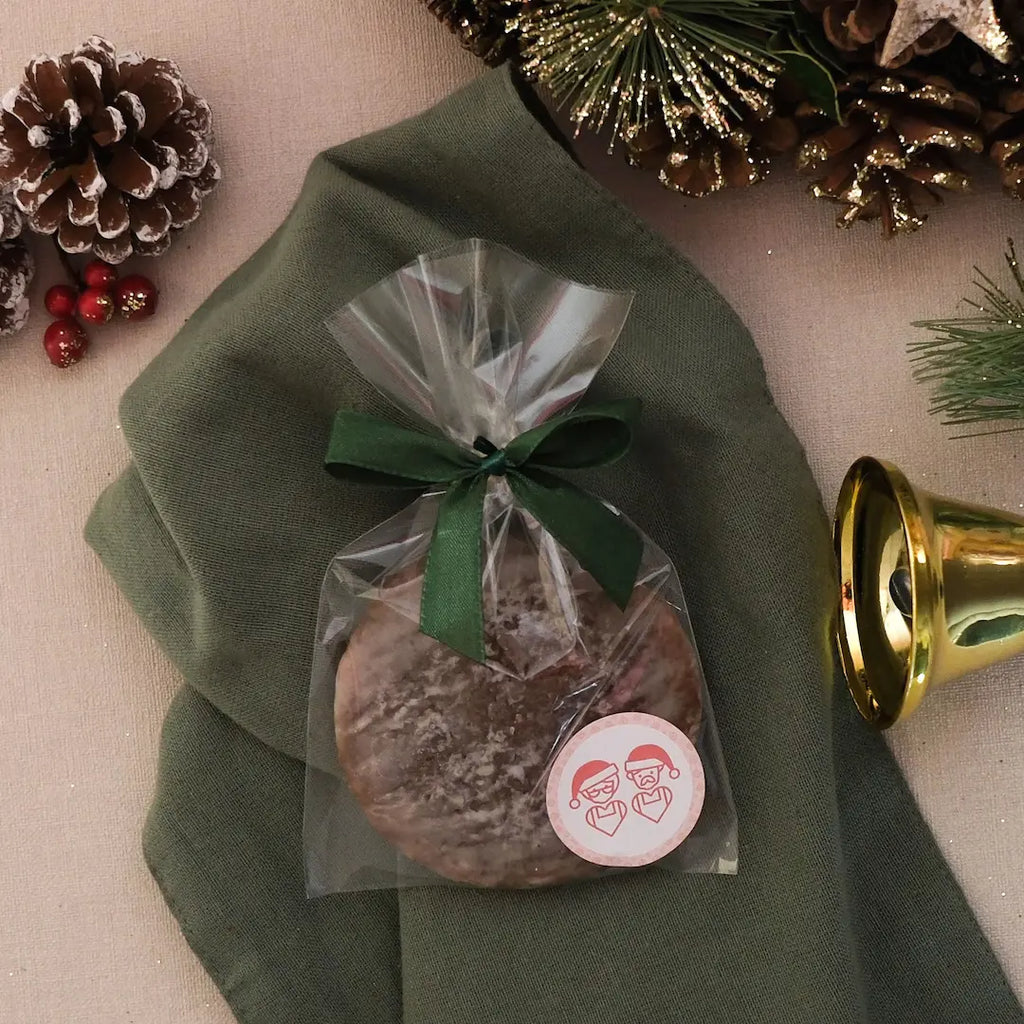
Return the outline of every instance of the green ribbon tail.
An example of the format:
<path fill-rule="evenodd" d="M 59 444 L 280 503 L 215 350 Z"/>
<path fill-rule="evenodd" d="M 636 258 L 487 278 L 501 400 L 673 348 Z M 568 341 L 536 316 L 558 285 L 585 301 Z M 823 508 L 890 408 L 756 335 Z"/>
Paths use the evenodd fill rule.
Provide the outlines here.
<path fill-rule="evenodd" d="M 643 540 L 631 524 L 598 499 L 560 477 L 532 467 L 526 470 L 510 471 L 507 478 L 518 503 L 532 514 L 599 584 L 618 607 L 624 609 L 632 596 L 643 555 Z"/>
<path fill-rule="evenodd" d="M 483 508 L 489 477 L 481 474 L 453 482 L 442 498 L 425 567 L 421 597 L 420 630 L 476 662 L 485 662 L 484 620 L 482 602 L 482 554 Z"/>

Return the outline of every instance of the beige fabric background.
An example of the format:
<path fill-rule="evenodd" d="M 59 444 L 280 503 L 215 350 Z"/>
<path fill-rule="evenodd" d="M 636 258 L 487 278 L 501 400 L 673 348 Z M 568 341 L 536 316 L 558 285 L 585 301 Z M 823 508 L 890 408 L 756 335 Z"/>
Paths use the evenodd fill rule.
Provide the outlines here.
<path fill-rule="evenodd" d="M 143 264 L 164 291 L 160 315 L 148 324 L 96 332 L 88 360 L 67 372 L 50 368 L 41 349 L 42 311 L 21 336 L 0 341 L 0 1020 L 13 1024 L 228 1023 L 232 1016 L 180 936 L 141 860 L 138 837 L 153 781 L 160 719 L 179 680 L 80 538 L 92 500 L 128 459 L 115 416 L 118 396 L 220 279 L 246 258 L 286 214 L 310 159 L 319 149 L 417 113 L 480 70 L 413 0 L 169 0 L 10 0 L 0 26 L 0 87 L 14 84 L 26 59 L 37 51 L 60 52 L 96 31 L 123 46 L 178 58 L 189 80 L 214 106 L 225 181 L 202 220 L 160 262 Z M 864 451 L 890 457 L 926 486 L 1008 508 L 1024 508 L 1023 434 L 952 443 L 926 414 L 926 396 L 912 384 L 903 348 L 912 319 L 951 311 L 975 261 L 995 269 L 1007 234 L 1023 237 L 1024 207 L 1003 198 L 989 179 L 974 196 L 937 211 L 925 232 L 886 245 L 870 227 L 841 234 L 832 227 L 832 212 L 786 175 L 756 190 L 702 201 L 682 201 L 589 144 L 582 153 L 597 175 L 667 236 L 706 273 L 745 318 L 763 354 L 777 400 L 804 444 L 828 505 L 849 462 Z M 1024 994 L 1024 704 L 1020 699 L 1024 665 L 1017 662 L 935 696 L 891 739 L 921 805 L 1018 992 Z M 37 302 L 59 271 L 47 252 L 35 290 Z"/>

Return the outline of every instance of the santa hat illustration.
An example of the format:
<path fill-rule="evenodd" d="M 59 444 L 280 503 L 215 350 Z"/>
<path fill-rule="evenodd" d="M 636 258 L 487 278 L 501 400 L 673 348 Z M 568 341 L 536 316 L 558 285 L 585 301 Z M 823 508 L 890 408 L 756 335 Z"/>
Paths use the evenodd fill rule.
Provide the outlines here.
<path fill-rule="evenodd" d="M 655 744 L 643 744 L 633 749 L 625 763 L 625 769 L 627 774 L 648 768 L 662 766 L 668 769 L 669 778 L 674 779 L 679 778 L 680 772 L 673 764 L 669 756 L 662 747 Z"/>
<path fill-rule="evenodd" d="M 583 764 L 574 774 L 572 784 L 572 798 L 570 802 L 570 807 L 576 809 L 580 807 L 579 793 L 581 789 L 587 789 L 611 778 L 617 773 L 618 769 L 616 765 L 603 760 L 592 760 Z"/>

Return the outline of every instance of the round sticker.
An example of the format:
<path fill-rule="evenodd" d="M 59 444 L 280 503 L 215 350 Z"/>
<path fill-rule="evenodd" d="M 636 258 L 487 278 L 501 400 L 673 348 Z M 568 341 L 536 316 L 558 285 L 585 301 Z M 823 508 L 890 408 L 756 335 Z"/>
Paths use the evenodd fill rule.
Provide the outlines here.
<path fill-rule="evenodd" d="M 606 717 L 585 727 L 568 742 L 553 764 L 547 787 L 547 812 L 553 828 L 563 843 L 581 858 L 600 865 L 623 867 L 640 867 L 666 856 L 690 834 L 699 817 L 705 796 L 705 777 L 699 754 L 685 734 L 665 720 L 643 713 L 622 713 Z"/>

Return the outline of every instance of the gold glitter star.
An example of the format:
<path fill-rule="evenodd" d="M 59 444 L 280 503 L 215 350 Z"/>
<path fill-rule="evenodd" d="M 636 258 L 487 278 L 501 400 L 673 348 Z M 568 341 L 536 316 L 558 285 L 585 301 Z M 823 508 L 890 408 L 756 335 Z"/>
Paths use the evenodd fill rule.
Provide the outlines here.
<path fill-rule="evenodd" d="M 947 22 L 1004 64 L 1010 62 L 1015 57 L 1013 41 L 1000 25 L 993 0 L 897 0 L 898 6 L 888 33 L 881 59 L 883 65 L 890 65 L 895 58 L 939 21 Z"/>

